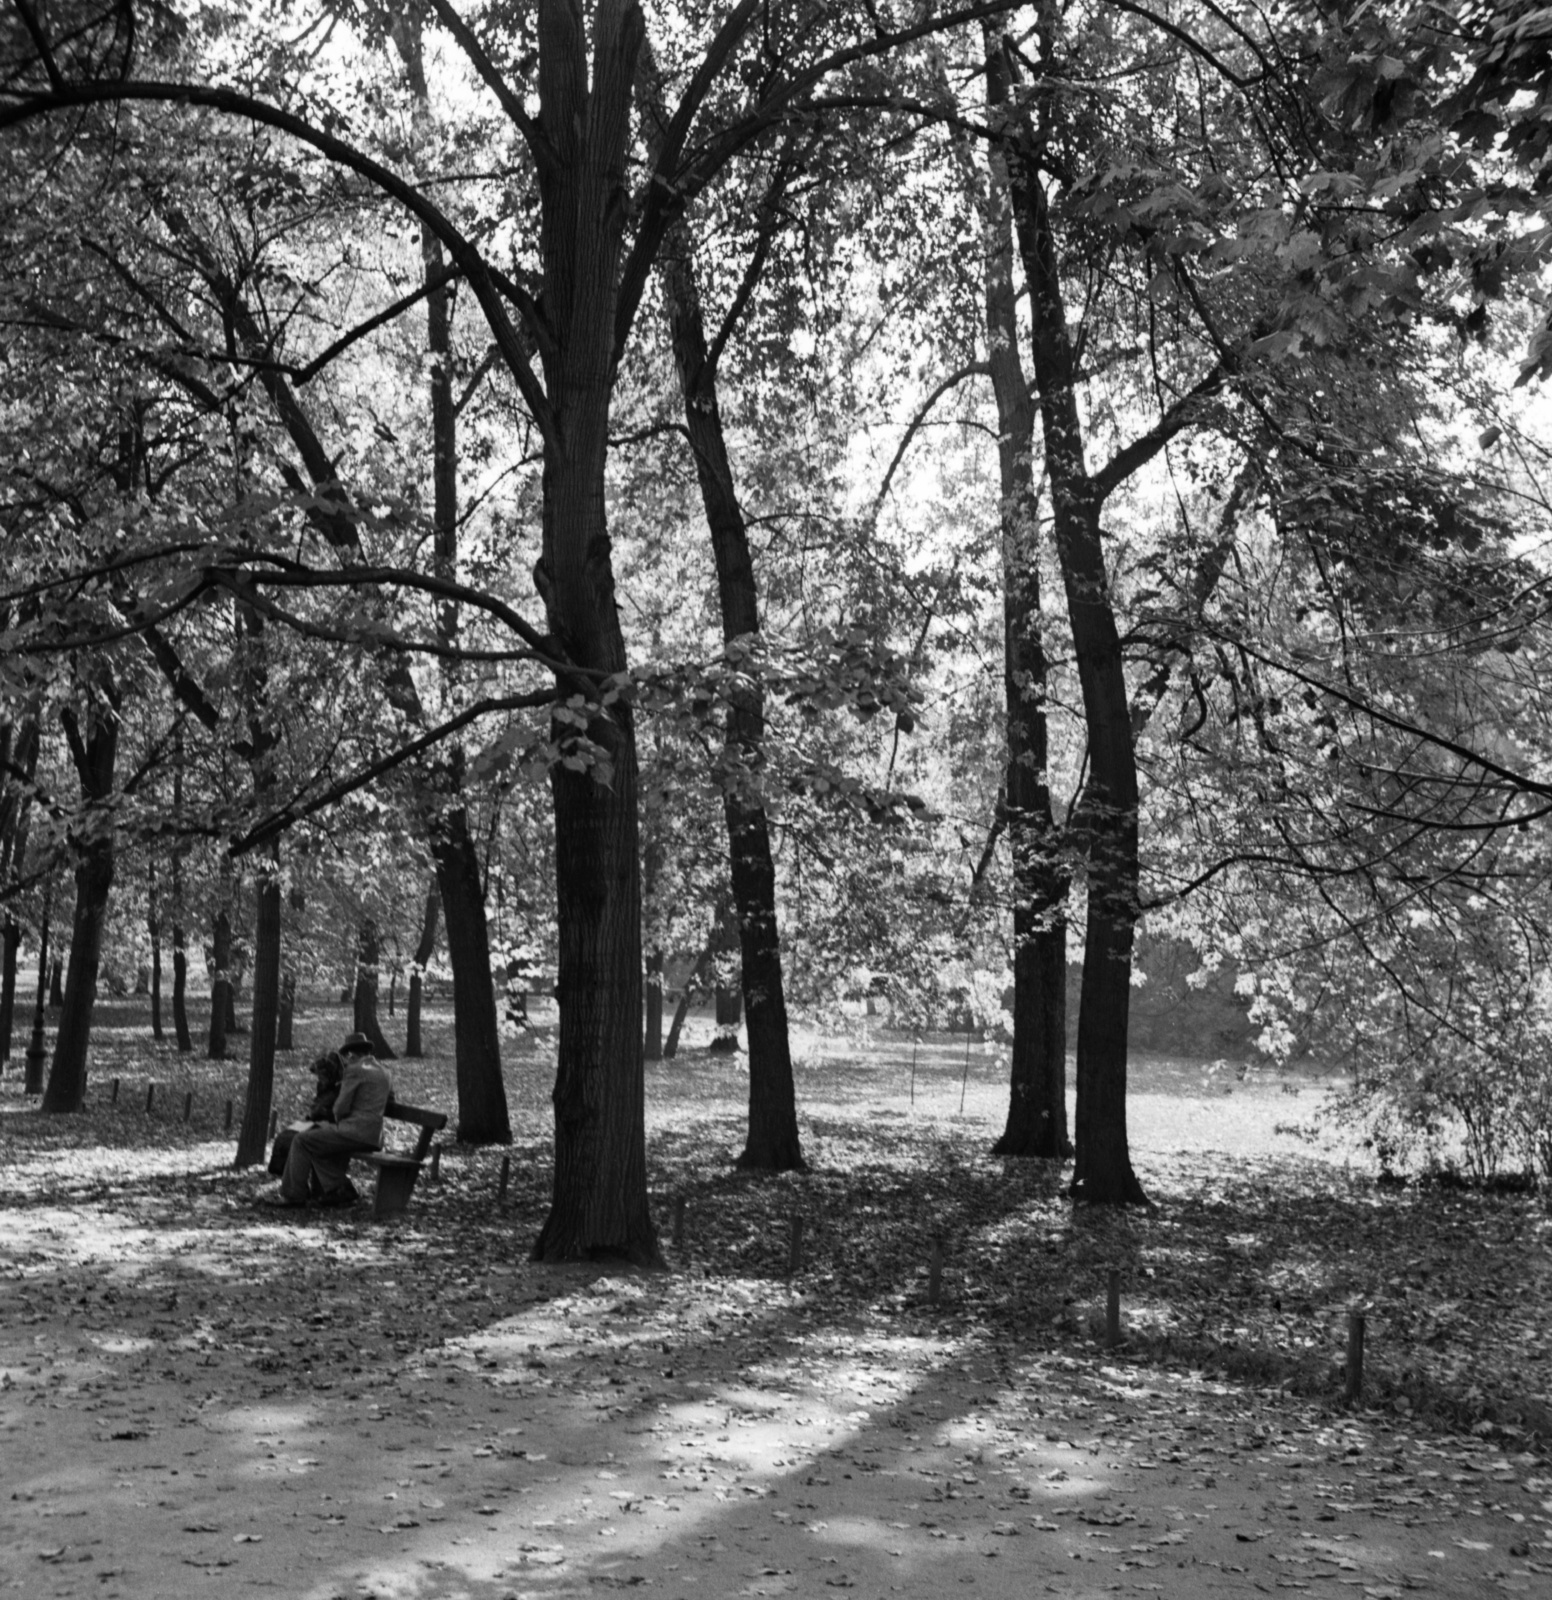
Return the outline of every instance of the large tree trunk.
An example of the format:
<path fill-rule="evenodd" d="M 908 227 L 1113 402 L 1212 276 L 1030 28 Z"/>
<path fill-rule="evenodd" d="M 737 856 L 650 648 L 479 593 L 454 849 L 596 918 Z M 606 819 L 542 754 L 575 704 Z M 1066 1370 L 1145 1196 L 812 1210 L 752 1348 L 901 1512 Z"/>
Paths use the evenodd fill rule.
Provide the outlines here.
<path fill-rule="evenodd" d="M 356 972 L 353 996 L 353 1028 L 371 1041 L 374 1058 L 381 1060 L 395 1059 L 395 1053 L 382 1033 L 377 1012 L 380 953 L 380 940 L 376 920 L 367 916 L 360 923 L 358 932 Z"/>
<path fill-rule="evenodd" d="M 1113 1205 L 1147 1201 L 1130 1163 L 1126 1118 L 1127 1030 L 1138 882 L 1137 777 L 1122 652 L 1111 599 L 1100 527 L 1101 496 L 1087 469 L 1075 388 L 1077 376 L 1035 135 L 1025 114 L 1008 118 L 1014 135 L 1007 145 L 1010 189 L 1030 303 L 1032 350 L 1053 508 L 1055 545 L 1063 579 L 1089 742 L 1088 833 L 1088 906 L 1077 1044 L 1076 1160 L 1072 1192 L 1081 1199 Z M 991 96 L 994 108 L 1008 104 L 1006 77 Z M 1004 59 L 995 45 L 989 54 L 1002 68 Z"/>
<path fill-rule="evenodd" d="M 413 958 L 406 1001 L 406 1039 L 404 1052 L 405 1058 L 421 1058 L 423 1054 L 421 1023 L 423 975 L 434 951 L 441 901 L 437 884 L 433 882 L 426 894 L 421 933 Z M 489 970 L 488 952 L 485 967 Z M 494 999 L 492 989 L 492 1010 Z"/>
<path fill-rule="evenodd" d="M 441 817 L 434 826 L 432 842 L 454 985 L 455 1059 L 458 1094 L 458 1139 L 473 1144 L 510 1144 L 511 1130 L 501 1065 L 499 1027 L 483 892 L 476 843 L 469 829 L 466 809 L 460 806 Z"/>
<path fill-rule="evenodd" d="M 988 357 L 999 422 L 1000 519 L 1004 593 L 1004 678 L 1007 748 L 1003 803 L 1013 867 L 1013 1028 L 1008 1115 L 993 1154 L 1058 1159 L 1070 1157 L 1066 1108 L 1066 875 L 1055 858 L 1057 843 L 1048 779 L 1047 680 L 1039 574 L 1038 495 L 1035 476 L 1035 405 L 1019 358 L 1019 329 L 1013 271 L 1013 231 L 1005 161 L 996 145 L 990 151 L 984 227 L 987 249 L 985 302 Z M 994 47 L 987 77 L 987 93 L 994 116 L 1003 86 Z"/>
<path fill-rule="evenodd" d="M 240 1170 L 264 1161 L 273 1095 L 274 1065 L 280 986 L 281 922 L 281 889 L 277 844 L 271 844 L 266 870 L 257 882 L 254 980 L 249 1067 L 244 1113 L 233 1165 Z"/>
<path fill-rule="evenodd" d="M 643 17 L 634 0 L 600 0 L 591 13 L 592 61 L 581 7 L 542 0 L 538 12 L 538 132 L 548 152 L 539 167 L 540 235 L 546 341 L 540 352 L 545 377 L 543 549 L 535 574 L 552 635 L 573 670 L 556 674 L 561 697 L 627 669 L 605 514 L 605 480 L 611 396 L 616 372 L 625 172 Z M 552 1261 L 620 1257 L 643 1264 L 661 1264 L 646 1186 L 637 760 L 633 712 L 618 699 L 590 715 L 586 732 L 597 765 L 574 771 L 563 758 L 580 754 L 574 725 L 556 718 L 551 729 L 564 757 L 552 767 L 557 891 L 559 1040 L 554 1102 L 556 1127 L 552 1205 L 534 1248 L 535 1258 Z"/>
<path fill-rule="evenodd" d="M 225 1059 L 227 1053 L 228 1017 L 231 1009 L 229 969 L 232 943 L 230 915 L 224 904 L 216 913 L 212 922 L 213 955 L 207 1047 L 207 1059 L 218 1060 Z"/>
<path fill-rule="evenodd" d="M 763 758 L 763 694 L 752 679 L 734 693 L 727 714 L 729 780 L 724 787 L 724 812 L 741 960 L 741 985 L 748 1041 L 749 1100 L 746 1145 L 737 1162 L 742 1168 L 777 1171 L 804 1169 L 796 1112 L 775 897 L 775 878 L 767 815 L 754 786 Z M 738 500 L 717 401 L 716 368 L 709 351 L 688 230 L 681 222 L 670 231 L 661 264 L 661 278 L 683 398 L 686 423 L 716 563 L 724 640 L 752 642 L 760 628 L 758 595 L 746 525 Z M 719 1000 L 718 1023 L 727 1015 Z"/>
<path fill-rule="evenodd" d="M 103 810 L 112 793 L 119 727 L 117 713 L 93 701 L 88 711 L 88 731 L 83 738 L 72 712 L 62 716 L 88 808 L 86 826 L 71 839 L 77 853 L 76 898 L 63 1007 L 42 1108 L 46 1113 L 72 1113 L 83 1109 L 87 1079 L 87 1059 L 104 924 L 115 871 L 115 854 L 111 817 Z"/>

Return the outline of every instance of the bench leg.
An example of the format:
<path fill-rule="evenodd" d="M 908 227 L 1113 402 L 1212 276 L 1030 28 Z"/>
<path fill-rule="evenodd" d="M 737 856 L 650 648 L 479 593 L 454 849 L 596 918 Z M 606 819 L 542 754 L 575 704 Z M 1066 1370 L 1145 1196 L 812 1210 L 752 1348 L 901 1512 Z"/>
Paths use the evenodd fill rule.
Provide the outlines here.
<path fill-rule="evenodd" d="M 418 1166 L 385 1166 L 377 1167 L 373 1214 L 376 1219 L 406 1210 L 418 1175 Z"/>

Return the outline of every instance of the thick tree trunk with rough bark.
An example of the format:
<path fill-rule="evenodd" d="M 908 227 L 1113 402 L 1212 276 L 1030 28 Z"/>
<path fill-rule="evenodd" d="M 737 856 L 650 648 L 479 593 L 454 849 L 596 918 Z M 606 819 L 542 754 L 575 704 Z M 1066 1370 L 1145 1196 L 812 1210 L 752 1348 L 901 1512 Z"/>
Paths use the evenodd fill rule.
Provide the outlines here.
<path fill-rule="evenodd" d="M 775 876 L 766 811 L 752 786 L 762 764 L 763 697 L 754 681 L 736 692 L 727 712 L 728 769 L 724 776 L 724 810 L 740 955 L 740 981 L 748 1048 L 749 1102 L 746 1144 L 737 1164 L 746 1169 L 779 1171 L 804 1169 L 796 1112 L 775 897 Z M 685 410 L 685 418 L 715 558 L 724 640 L 752 642 L 760 630 L 758 595 L 746 525 L 737 495 L 717 401 L 715 361 L 709 348 L 695 274 L 689 230 L 681 224 L 670 230 L 661 264 L 661 279 Z M 718 1027 L 736 1029 L 738 1020 L 718 995 Z"/>
<path fill-rule="evenodd" d="M 544 499 L 542 553 L 534 573 L 552 635 L 569 666 L 556 677 L 561 696 L 576 695 L 579 681 L 597 684 L 626 669 L 605 510 L 605 479 L 611 399 L 616 374 L 627 151 L 643 20 L 635 0 L 600 0 L 591 13 L 592 52 L 583 8 L 566 0 L 539 0 L 536 134 L 546 153 L 538 163 L 545 336 L 539 352 L 544 374 Z M 577 771 L 561 762 L 552 768 L 557 892 L 559 1042 L 554 1092 L 555 1148 L 552 1204 L 533 1251 L 538 1260 L 620 1258 L 651 1265 L 662 1263 L 646 1187 L 637 759 L 631 706 L 618 700 L 591 713 L 586 730 L 596 764 Z M 574 725 L 557 719 L 552 733 L 566 754 L 576 751 Z"/>
<path fill-rule="evenodd" d="M 1130 1162 L 1126 1118 L 1127 1040 L 1132 946 L 1138 911 L 1137 777 L 1122 653 L 1111 598 L 1100 527 L 1101 494 L 1087 467 L 1075 388 L 1077 375 L 1035 134 L 1023 113 L 1008 118 L 1007 174 L 1030 303 L 1033 359 L 1054 517 L 1054 539 L 1062 574 L 1089 741 L 1088 907 L 1078 1032 L 1075 1196 L 1110 1205 L 1147 1202 Z M 1007 103 L 1006 85 L 993 106 Z"/>
<path fill-rule="evenodd" d="M 404 1053 L 406 1058 L 422 1058 L 421 1016 L 424 973 L 434 951 L 441 899 L 437 885 L 434 881 L 426 893 L 421 933 L 413 957 L 406 1004 L 406 1038 Z M 488 958 L 485 965 L 488 972 Z"/>
<path fill-rule="evenodd" d="M 116 866 L 112 821 L 105 808 L 113 789 L 119 729 L 117 711 L 94 701 L 88 708 L 88 729 L 83 735 L 72 711 L 61 714 L 87 806 L 86 820 L 72 840 L 78 858 L 75 874 L 76 897 L 63 1006 L 42 1110 L 47 1113 L 74 1113 L 84 1106 L 87 1075 L 87 1058 L 104 926 Z"/>

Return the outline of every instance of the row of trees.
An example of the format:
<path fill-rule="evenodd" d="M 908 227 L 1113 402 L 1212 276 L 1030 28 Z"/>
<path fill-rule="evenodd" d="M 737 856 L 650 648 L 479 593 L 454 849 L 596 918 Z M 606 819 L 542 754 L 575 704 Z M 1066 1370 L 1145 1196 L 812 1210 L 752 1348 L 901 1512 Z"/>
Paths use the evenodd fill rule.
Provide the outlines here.
<path fill-rule="evenodd" d="M 226 972 L 220 916 L 240 878 L 253 903 L 253 1036 L 239 1163 L 260 1155 L 286 963 L 305 958 L 323 910 L 348 905 L 368 975 L 379 925 L 419 928 L 411 979 L 429 961 L 440 904 L 454 988 L 460 1136 L 507 1139 L 487 912 L 511 862 L 515 917 L 553 954 L 559 1012 L 554 1202 L 538 1255 L 657 1257 L 644 1180 L 642 1016 L 657 1035 L 665 955 L 738 972 L 748 1025 L 750 1168 L 801 1166 L 786 1005 L 881 971 L 921 1007 L 972 969 L 1008 966 L 1014 1047 L 1005 1154 L 1076 1158 L 1074 1192 L 1101 1203 L 1142 1200 L 1126 1130 L 1128 1007 L 1140 919 L 1244 969 L 1271 1049 L 1290 1049 L 1369 1011 L 1373 1046 L 1394 1069 L 1459 1036 L 1490 1052 L 1493 1012 L 1457 999 L 1489 967 L 1510 991 L 1544 954 L 1538 445 L 1501 373 L 1508 348 L 1544 348 L 1525 308 L 1539 268 L 1539 123 L 1522 106 L 1544 55 L 1517 15 L 1434 6 L 1230 13 L 1211 3 L 643 6 L 623 0 L 461 10 L 443 1 L 225 11 L 12 2 L 3 34 L 7 505 L 3 847 L 9 954 L 65 864 L 76 876 L 69 972 L 45 1108 L 79 1107 L 103 921 L 122 861 L 134 861 L 181 954 L 190 895 L 212 908 L 215 982 Z M 1075 1125 L 1065 1123 L 1067 928 L 1083 928 Z"/>

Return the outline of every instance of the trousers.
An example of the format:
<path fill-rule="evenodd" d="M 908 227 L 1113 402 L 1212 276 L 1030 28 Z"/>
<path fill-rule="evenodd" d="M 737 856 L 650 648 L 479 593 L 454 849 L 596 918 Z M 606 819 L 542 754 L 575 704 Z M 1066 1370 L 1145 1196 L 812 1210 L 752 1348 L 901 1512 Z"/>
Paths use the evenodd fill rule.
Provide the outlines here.
<path fill-rule="evenodd" d="M 343 1189 L 348 1181 L 348 1164 L 354 1154 L 373 1150 L 377 1147 L 343 1133 L 333 1125 L 323 1124 L 297 1132 L 288 1151 L 280 1188 L 282 1197 L 289 1201 L 305 1201 L 309 1194 L 310 1180 L 315 1173 L 324 1195 Z"/>

